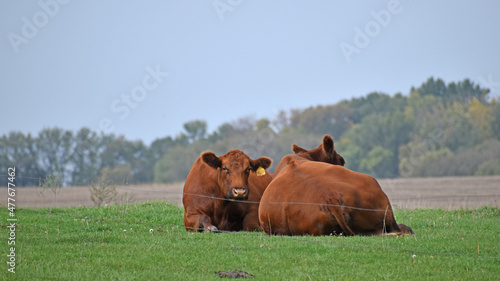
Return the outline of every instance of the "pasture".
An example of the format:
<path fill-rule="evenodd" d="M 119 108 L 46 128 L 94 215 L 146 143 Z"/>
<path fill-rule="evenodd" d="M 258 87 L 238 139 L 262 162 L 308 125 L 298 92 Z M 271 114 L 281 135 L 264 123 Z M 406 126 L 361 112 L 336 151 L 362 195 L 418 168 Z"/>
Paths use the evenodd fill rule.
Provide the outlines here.
<path fill-rule="evenodd" d="M 254 275 L 257 280 L 418 280 L 494 280 L 500 275 L 500 248 L 498 242 L 500 209 L 487 207 L 471 210 L 460 210 L 446 211 L 438 209 L 396 210 L 395 214 L 397 221 L 411 225 L 417 234 L 413 236 L 363 237 L 292 237 L 268 236 L 261 232 L 215 233 L 188 233 L 181 227 L 183 211 L 181 207 L 161 202 L 146 202 L 129 205 L 122 204 L 99 208 L 78 207 L 74 208 L 34 209 L 19 209 L 16 213 L 19 221 L 16 231 L 16 243 L 17 263 L 15 274 L 8 272 L 6 267 L 7 237 L 6 224 L 2 221 L 2 275 L 14 280 L 220 280 L 215 271 L 241 270 Z"/>
<path fill-rule="evenodd" d="M 48 201 L 44 207 L 30 206 L 22 188 L 18 188 L 15 214 L 17 218 L 15 234 L 16 274 L 8 273 L 9 235 L 8 223 L 3 219 L 0 226 L 1 280 L 220 280 L 217 271 L 241 270 L 255 276 L 255 280 L 454 280 L 496 280 L 500 274 L 500 209 L 498 205 L 498 177 L 479 178 L 460 178 L 454 181 L 450 178 L 434 179 L 401 179 L 380 181 L 394 206 L 396 220 L 412 227 L 416 234 L 412 236 L 356 237 L 295 237 L 269 236 L 261 232 L 209 233 L 188 233 L 183 227 L 183 208 L 167 194 L 180 197 L 177 185 L 167 186 L 169 192 L 153 190 L 160 186 L 126 187 L 121 192 L 143 188 L 143 197 L 149 192 L 152 197 L 148 199 L 129 193 L 136 203 L 119 204 L 98 208 L 86 206 L 72 207 L 56 207 L 65 204 L 65 191 L 73 190 L 64 188 L 54 200 L 49 192 L 42 196 Z M 432 187 L 439 191 L 440 185 L 448 188 L 447 194 L 419 193 Z M 39 192 L 32 191 L 31 196 L 40 196 Z M 154 199 L 159 201 L 141 201 Z"/>

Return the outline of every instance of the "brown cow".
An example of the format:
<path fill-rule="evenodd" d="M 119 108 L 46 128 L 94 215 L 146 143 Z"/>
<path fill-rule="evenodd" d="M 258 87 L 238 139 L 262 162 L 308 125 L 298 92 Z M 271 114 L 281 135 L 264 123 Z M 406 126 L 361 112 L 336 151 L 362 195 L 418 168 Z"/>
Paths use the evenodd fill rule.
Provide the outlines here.
<path fill-rule="evenodd" d="M 314 227 L 316 223 L 308 214 L 316 212 L 315 195 L 319 192 L 305 192 L 299 189 L 296 193 L 300 199 L 300 203 L 288 201 L 290 205 L 282 205 L 276 202 L 282 202 L 279 196 L 275 200 L 268 198 L 273 195 L 267 195 L 266 206 L 259 206 L 259 219 L 262 227 L 266 233 L 290 235 L 295 234 L 306 234 L 321 235 L 336 232 L 340 233 L 344 228 L 347 235 L 354 235 L 345 222 L 343 215 L 342 208 L 336 207 L 342 203 L 337 199 L 341 196 L 337 193 L 329 194 L 329 203 L 321 208 L 323 215 L 327 214 L 334 217 L 329 225 L 325 225 L 323 229 L 307 227 L 310 225 Z M 273 182 L 276 180 L 279 185 L 290 186 L 297 186 L 294 177 L 290 177 L 290 173 L 297 173 L 296 165 L 303 162 L 308 163 L 314 161 L 343 166 L 345 162 L 344 158 L 335 151 L 333 139 L 328 135 L 324 135 L 322 143 L 317 148 L 310 150 L 302 148 L 295 144 L 292 145 L 292 150 L 295 154 L 287 155 L 282 158 L 275 171 Z M 288 228 L 287 217 L 293 217 L 303 222 L 300 226 L 294 225 Z M 307 180 L 301 184 L 309 186 L 316 186 L 315 183 Z M 274 211 L 283 207 L 278 217 L 273 215 Z M 289 189 L 285 192 L 289 193 Z M 290 214 L 290 216 L 284 214 Z"/>
<path fill-rule="evenodd" d="M 232 150 L 218 158 L 213 152 L 205 152 L 196 160 L 185 182 L 183 194 L 184 216 L 185 228 L 189 231 L 214 231 L 223 230 L 228 231 L 249 230 L 259 230 L 258 213 L 258 203 L 251 203 L 260 201 L 263 192 L 273 176 L 267 173 L 258 177 L 255 172 L 259 168 L 267 169 L 273 161 L 266 157 L 253 160 L 239 150 Z M 247 199 L 249 203 L 244 203 Z"/>
<path fill-rule="evenodd" d="M 386 233 L 413 233 L 410 227 L 396 223 L 389 200 L 375 179 L 371 176 L 355 172 L 341 166 L 315 161 L 307 161 L 305 157 L 298 157 L 300 153 L 296 155 L 288 155 L 279 163 L 272 181 L 264 193 L 259 209 L 259 220 L 264 231 L 268 234 L 295 235 L 326 235 L 330 234 L 357 235 L 374 235 Z"/>
<path fill-rule="evenodd" d="M 275 176 L 280 173 L 282 169 L 286 168 L 287 164 L 292 160 L 297 161 L 316 161 L 323 162 L 335 165 L 339 165 L 343 166 L 345 162 L 344 158 L 335 151 L 334 146 L 334 141 L 330 135 L 324 135 L 322 143 L 318 147 L 311 150 L 307 150 L 302 148 L 295 144 L 292 145 L 292 151 L 296 154 L 292 154 L 284 156 L 278 165 L 275 170 Z"/>
<path fill-rule="evenodd" d="M 296 155 L 309 160 L 322 162 L 329 163 L 335 165 L 339 165 L 344 166 L 345 162 L 344 158 L 335 151 L 334 146 L 334 141 L 330 135 L 325 135 L 322 140 L 322 144 L 316 148 L 309 151 L 303 148 L 302 148 L 295 144 L 292 145 L 292 150 Z"/>

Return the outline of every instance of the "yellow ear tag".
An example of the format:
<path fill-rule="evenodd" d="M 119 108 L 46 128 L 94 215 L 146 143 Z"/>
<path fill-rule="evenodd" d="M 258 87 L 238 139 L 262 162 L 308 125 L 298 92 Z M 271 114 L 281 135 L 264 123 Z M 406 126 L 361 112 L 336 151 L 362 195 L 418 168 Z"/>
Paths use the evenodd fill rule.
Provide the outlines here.
<path fill-rule="evenodd" d="M 256 170 L 256 175 L 258 176 L 262 176 L 266 174 L 266 172 L 264 168 L 260 167 Z"/>

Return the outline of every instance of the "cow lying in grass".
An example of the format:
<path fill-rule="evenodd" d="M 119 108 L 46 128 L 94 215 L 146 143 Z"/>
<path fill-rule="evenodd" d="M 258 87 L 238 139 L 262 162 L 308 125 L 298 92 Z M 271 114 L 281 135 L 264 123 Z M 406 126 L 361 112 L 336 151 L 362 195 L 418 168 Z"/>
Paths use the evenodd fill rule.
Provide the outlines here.
<path fill-rule="evenodd" d="M 371 176 L 355 172 L 343 167 L 344 162 L 342 157 L 336 153 L 331 136 L 325 136 L 322 143 L 319 147 L 309 151 L 293 145 L 292 148 L 295 154 L 285 156 L 277 166 L 273 179 L 265 191 L 262 197 L 259 209 L 259 220 L 263 229 L 267 234 L 290 235 L 348 235 L 376 235 L 388 233 L 406 233 L 413 234 L 412 229 L 405 225 L 397 224 L 388 198 L 376 180 Z"/>
<path fill-rule="evenodd" d="M 272 176 L 264 171 L 271 165 L 272 160 L 266 157 L 253 160 L 239 150 L 232 150 L 218 158 L 213 152 L 205 152 L 196 160 L 185 182 L 183 194 L 184 216 L 185 228 L 189 231 L 207 231 L 211 232 L 220 230 L 229 231 L 245 230 L 250 231 L 260 229 L 258 218 L 258 204 L 265 189 L 271 180 Z M 258 176 L 255 171 L 259 172 Z"/>

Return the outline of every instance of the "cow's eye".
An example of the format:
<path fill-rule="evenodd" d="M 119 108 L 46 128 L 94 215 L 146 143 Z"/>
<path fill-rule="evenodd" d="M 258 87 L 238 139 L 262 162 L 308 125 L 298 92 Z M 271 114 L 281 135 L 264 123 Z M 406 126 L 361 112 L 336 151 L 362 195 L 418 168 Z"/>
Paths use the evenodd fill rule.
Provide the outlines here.
<path fill-rule="evenodd" d="M 225 167 L 222 168 L 223 170 L 224 171 L 227 173 L 229 173 L 229 169 Z"/>
<path fill-rule="evenodd" d="M 251 168 L 249 167 L 246 169 L 247 173 L 250 173 L 251 172 Z"/>

